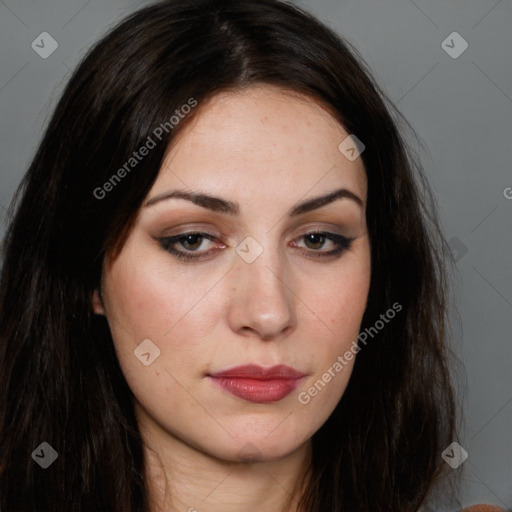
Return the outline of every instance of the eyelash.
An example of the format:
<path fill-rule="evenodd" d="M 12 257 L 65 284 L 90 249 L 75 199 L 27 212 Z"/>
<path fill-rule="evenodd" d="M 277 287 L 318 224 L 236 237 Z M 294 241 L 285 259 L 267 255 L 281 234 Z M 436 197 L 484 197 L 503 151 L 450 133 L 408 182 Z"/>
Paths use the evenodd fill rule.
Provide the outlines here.
<path fill-rule="evenodd" d="M 162 248 L 180 260 L 187 261 L 198 260 L 205 256 L 207 257 L 208 253 L 201 253 L 194 255 L 193 253 L 198 251 L 183 251 L 177 250 L 172 246 L 190 236 L 198 236 L 202 239 L 207 239 L 213 241 L 218 240 L 215 236 L 205 232 L 192 231 L 171 237 L 167 237 L 158 239 Z M 311 249 L 305 251 L 311 251 L 315 254 L 308 257 L 321 258 L 333 256 L 339 256 L 344 252 L 349 249 L 354 238 L 348 238 L 339 234 L 322 231 L 311 231 L 304 234 L 299 237 L 301 239 L 311 235 L 322 235 L 325 239 L 334 242 L 337 246 L 337 248 L 327 252 L 321 252 Z"/>

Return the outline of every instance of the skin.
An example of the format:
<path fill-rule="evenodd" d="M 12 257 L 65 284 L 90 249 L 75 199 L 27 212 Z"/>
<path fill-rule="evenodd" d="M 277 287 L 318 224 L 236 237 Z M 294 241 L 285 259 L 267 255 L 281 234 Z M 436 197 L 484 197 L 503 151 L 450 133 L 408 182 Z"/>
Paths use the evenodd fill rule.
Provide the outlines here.
<path fill-rule="evenodd" d="M 238 215 L 216 212 L 181 198 L 166 199 L 142 207 L 129 238 L 116 259 L 105 259 L 100 293 L 94 292 L 94 313 L 106 315 L 122 369 L 135 398 L 136 415 L 145 441 L 146 471 L 153 511 L 280 511 L 292 495 L 311 457 L 311 437 L 329 417 L 346 388 L 354 363 L 354 358 L 306 405 L 298 400 L 299 393 L 309 390 L 357 338 L 368 295 L 371 265 L 365 214 L 367 180 L 361 157 L 351 162 L 337 148 L 349 133 L 325 110 L 311 99 L 264 85 L 239 91 L 219 93 L 200 107 L 195 119 L 182 131 L 168 152 L 147 201 L 174 189 L 208 193 L 239 204 Z M 295 391 L 280 401 L 267 404 L 247 402 L 214 385 L 206 374 L 248 363 L 270 366 L 283 363 L 306 374 Z M 287 212 L 299 202 L 327 194 L 344 187 L 360 198 L 364 206 L 349 198 L 341 198 L 302 215 L 290 217 Z M 197 230 L 215 235 L 216 240 L 201 239 L 174 243 L 175 250 L 203 255 L 203 260 L 181 261 L 164 249 L 158 239 Z M 352 238 L 350 247 L 337 256 L 314 257 L 337 248 L 336 242 L 304 236 L 315 229 Z M 133 352 L 147 338 L 160 349 L 160 356 L 145 367 Z M 250 235 L 264 251 L 248 264 L 235 249 Z M 297 510 L 295 499 L 288 510 Z"/>

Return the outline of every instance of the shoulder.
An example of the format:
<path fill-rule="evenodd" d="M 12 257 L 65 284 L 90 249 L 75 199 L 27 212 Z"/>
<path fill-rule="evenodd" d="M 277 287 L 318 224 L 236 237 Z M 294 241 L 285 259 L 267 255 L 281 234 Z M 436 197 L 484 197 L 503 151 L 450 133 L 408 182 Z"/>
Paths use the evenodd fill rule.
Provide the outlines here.
<path fill-rule="evenodd" d="M 477 505 L 474 505 L 470 507 L 463 509 L 462 512 L 506 512 L 505 510 L 497 506 L 493 505 L 488 505 L 481 504 Z"/>

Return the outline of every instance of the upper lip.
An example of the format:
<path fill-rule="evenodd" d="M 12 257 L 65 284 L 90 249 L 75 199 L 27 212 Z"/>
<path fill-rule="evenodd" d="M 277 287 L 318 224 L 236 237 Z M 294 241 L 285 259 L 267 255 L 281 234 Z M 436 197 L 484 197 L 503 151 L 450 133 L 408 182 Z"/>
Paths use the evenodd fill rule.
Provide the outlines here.
<path fill-rule="evenodd" d="M 248 378 L 258 380 L 287 379 L 297 379 L 305 376 L 305 374 L 285 365 L 278 365 L 266 368 L 255 364 L 249 364 L 247 365 L 239 366 L 213 373 L 208 375 L 217 378 L 221 377 L 240 378 Z"/>

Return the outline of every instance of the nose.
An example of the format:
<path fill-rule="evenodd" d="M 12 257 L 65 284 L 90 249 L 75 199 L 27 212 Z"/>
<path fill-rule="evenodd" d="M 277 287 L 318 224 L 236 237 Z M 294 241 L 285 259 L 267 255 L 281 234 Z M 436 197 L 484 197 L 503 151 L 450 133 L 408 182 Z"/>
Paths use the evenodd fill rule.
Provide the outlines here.
<path fill-rule="evenodd" d="M 286 263 L 275 250 L 273 255 L 269 250 L 265 250 L 253 263 L 248 263 L 241 258 L 235 262 L 236 268 L 231 273 L 230 300 L 228 321 L 233 331 L 244 336 L 251 336 L 266 340 L 273 340 L 282 338 L 290 334 L 294 330 L 296 323 L 296 313 L 295 304 L 297 299 L 287 281 Z"/>

